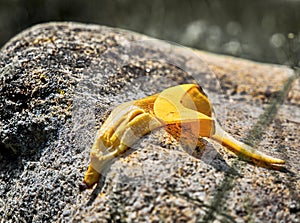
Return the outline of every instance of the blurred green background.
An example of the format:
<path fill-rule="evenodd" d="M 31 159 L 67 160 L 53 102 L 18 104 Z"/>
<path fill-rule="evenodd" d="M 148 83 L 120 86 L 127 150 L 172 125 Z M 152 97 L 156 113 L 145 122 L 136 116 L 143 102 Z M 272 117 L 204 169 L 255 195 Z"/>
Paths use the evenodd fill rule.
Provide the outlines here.
<path fill-rule="evenodd" d="M 49 21 L 74 21 L 99 24 L 128 29 L 173 42 L 207 51 L 247 58 L 259 61 L 299 66 L 300 62 L 300 0 L 254 0 L 250 1 L 240 0 L 156 0 L 149 1 L 141 0 L 68 0 L 0 0 L 0 47 L 17 33 L 32 25 Z"/>

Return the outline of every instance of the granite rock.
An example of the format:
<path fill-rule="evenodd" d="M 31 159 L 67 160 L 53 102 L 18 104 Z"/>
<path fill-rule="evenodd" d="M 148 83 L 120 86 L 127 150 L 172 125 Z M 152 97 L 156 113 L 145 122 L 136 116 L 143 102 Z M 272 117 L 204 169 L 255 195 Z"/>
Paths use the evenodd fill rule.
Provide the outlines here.
<path fill-rule="evenodd" d="M 283 66 L 262 64 L 241 59 L 207 53 L 179 46 L 128 31 L 101 26 L 73 23 L 49 23 L 35 26 L 24 31 L 8 42 L 0 51 L 0 109 L 0 214 L 2 222 L 44 222 L 49 221 L 100 222 L 187 222 L 220 220 L 226 222 L 266 221 L 271 222 L 299 222 L 300 162 L 298 156 L 299 136 L 299 91 L 293 70 Z M 261 134 L 252 142 L 265 153 L 287 160 L 286 171 L 277 171 L 255 166 L 237 159 L 223 147 L 207 139 L 203 139 L 204 145 L 201 152 L 187 150 L 180 145 L 162 129 L 155 131 L 141 139 L 125 154 L 114 162 L 100 187 L 80 193 L 78 187 L 83 177 L 89 161 L 89 151 L 97 130 L 114 107 L 120 103 L 153 94 L 171 86 L 190 82 L 200 84 L 213 102 L 216 114 L 226 130 L 239 139 L 244 139 L 250 134 Z M 256 132 L 251 130 L 258 125 Z M 270 111 L 269 118 L 264 117 Z"/>

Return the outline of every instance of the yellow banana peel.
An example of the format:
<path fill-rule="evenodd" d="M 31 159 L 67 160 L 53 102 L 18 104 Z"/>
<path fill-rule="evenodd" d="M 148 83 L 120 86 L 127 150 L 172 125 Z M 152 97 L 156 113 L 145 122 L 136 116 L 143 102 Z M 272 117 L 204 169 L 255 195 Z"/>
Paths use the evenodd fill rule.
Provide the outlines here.
<path fill-rule="evenodd" d="M 245 159 L 250 160 L 256 163 L 260 162 L 268 164 L 285 164 L 284 160 L 274 158 L 256 150 L 250 146 L 235 139 L 221 128 L 213 114 L 212 106 L 208 98 L 200 87 L 195 84 L 184 84 L 168 88 L 158 94 L 150 96 L 137 100 L 124 103 L 115 108 L 102 126 L 98 133 L 90 154 L 91 159 L 90 164 L 84 179 L 84 188 L 90 188 L 98 182 L 101 174 L 114 158 L 122 154 L 140 138 L 155 129 L 171 125 L 188 126 L 193 136 L 198 137 L 208 137 L 216 141 L 225 146 L 239 156 Z"/>

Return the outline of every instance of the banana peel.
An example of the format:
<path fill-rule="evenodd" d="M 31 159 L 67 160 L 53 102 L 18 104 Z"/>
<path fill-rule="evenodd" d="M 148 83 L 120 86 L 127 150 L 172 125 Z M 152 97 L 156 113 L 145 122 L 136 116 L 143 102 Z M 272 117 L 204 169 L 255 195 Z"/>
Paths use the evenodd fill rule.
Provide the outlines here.
<path fill-rule="evenodd" d="M 214 115 L 211 103 L 201 87 L 195 84 L 183 84 L 166 89 L 160 93 L 137 100 L 124 103 L 114 109 L 97 134 L 95 142 L 91 150 L 90 156 L 91 160 L 87 171 L 85 175 L 81 189 L 90 188 L 99 181 L 101 174 L 110 164 L 114 159 L 122 154 L 139 139 L 155 129 L 175 125 L 179 125 L 180 127 L 187 126 L 193 136 L 198 137 L 208 137 L 218 142 L 245 160 L 249 160 L 255 163 L 264 163 L 268 165 L 281 165 L 286 162 L 280 159 L 274 158 L 256 150 L 250 146 L 235 139 L 221 128 Z"/>

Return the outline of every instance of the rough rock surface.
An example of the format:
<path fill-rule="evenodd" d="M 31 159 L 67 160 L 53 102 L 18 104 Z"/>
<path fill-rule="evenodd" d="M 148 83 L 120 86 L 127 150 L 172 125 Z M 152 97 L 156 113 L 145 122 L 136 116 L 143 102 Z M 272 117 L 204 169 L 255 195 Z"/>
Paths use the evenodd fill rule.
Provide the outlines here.
<path fill-rule="evenodd" d="M 184 48 L 127 31 L 100 26 L 72 23 L 50 23 L 36 26 L 25 31 L 8 42 L 0 51 L 0 201 L 0 222 L 47 222 L 51 221 L 100 222 L 191 222 L 200 221 L 207 222 L 217 220 L 224 222 L 299 222 L 300 204 L 300 160 L 298 156 L 299 148 L 300 117 L 299 112 L 299 79 L 295 79 L 293 71 L 285 67 L 257 63 L 235 58 L 215 55 Z M 209 140 L 203 140 L 205 146 L 199 151 L 188 151 L 180 145 L 162 129 L 153 132 L 136 143 L 130 151 L 115 161 L 107 173 L 102 187 L 80 193 L 78 187 L 83 177 L 89 161 L 89 149 L 93 142 L 96 131 L 114 107 L 120 103 L 153 94 L 173 85 L 191 82 L 200 83 L 211 99 L 218 117 L 225 129 L 239 139 L 245 139 L 266 153 L 287 160 L 286 171 L 278 171 L 255 166 L 237 159 L 223 147 Z"/>

